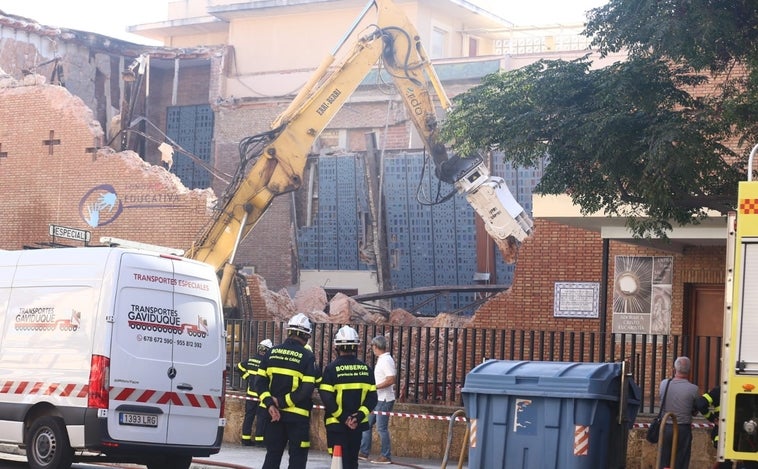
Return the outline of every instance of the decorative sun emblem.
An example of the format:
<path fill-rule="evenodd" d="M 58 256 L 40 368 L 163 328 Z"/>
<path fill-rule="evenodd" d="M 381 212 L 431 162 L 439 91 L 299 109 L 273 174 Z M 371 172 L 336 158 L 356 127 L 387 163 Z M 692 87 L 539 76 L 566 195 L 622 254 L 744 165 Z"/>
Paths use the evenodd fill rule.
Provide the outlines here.
<path fill-rule="evenodd" d="M 652 288 L 652 267 L 650 258 L 628 257 L 616 257 L 617 266 L 616 271 L 618 272 L 614 284 L 615 293 L 614 298 L 614 312 L 619 313 L 650 313 L 650 299 Z"/>

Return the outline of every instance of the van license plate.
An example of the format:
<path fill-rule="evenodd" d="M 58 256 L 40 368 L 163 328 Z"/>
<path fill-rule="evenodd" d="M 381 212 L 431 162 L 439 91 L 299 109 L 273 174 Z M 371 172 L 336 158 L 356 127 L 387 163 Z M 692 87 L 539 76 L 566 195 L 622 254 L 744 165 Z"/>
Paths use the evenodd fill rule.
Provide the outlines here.
<path fill-rule="evenodd" d="M 157 427 L 158 425 L 158 417 L 155 415 L 146 414 L 124 413 L 119 413 L 119 423 L 123 425 L 133 425 L 138 426 Z"/>

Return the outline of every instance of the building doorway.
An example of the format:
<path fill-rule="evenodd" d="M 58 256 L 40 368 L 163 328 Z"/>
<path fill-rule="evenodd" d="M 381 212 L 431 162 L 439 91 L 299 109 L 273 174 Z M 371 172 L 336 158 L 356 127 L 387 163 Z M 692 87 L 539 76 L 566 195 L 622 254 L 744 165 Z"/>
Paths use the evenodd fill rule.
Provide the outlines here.
<path fill-rule="evenodd" d="M 692 373 L 691 379 L 704 392 L 716 385 L 719 381 L 721 366 L 720 362 L 723 331 L 724 303 L 724 286 L 719 284 L 687 284 L 685 288 L 685 324 L 690 324 L 689 338 L 689 348 L 693 362 L 697 364 Z"/>

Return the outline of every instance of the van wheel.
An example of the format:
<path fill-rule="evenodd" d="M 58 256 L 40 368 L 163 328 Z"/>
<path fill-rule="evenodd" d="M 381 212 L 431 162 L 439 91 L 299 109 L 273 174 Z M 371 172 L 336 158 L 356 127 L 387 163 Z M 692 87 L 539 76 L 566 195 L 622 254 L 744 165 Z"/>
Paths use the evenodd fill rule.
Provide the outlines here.
<path fill-rule="evenodd" d="M 33 422 L 25 438 L 28 466 L 32 469 L 69 469 L 72 464 L 73 454 L 64 424 L 62 419 L 50 416 L 42 416 Z"/>
<path fill-rule="evenodd" d="M 147 469 L 190 469 L 192 462 L 192 457 L 183 455 L 168 455 L 166 456 L 156 457 L 147 463 Z"/>

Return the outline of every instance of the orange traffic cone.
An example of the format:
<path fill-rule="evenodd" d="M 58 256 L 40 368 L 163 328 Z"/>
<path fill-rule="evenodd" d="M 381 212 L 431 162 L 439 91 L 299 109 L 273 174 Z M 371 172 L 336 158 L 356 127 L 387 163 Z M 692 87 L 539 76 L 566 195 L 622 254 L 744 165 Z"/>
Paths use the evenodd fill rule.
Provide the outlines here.
<path fill-rule="evenodd" d="M 342 456 L 342 447 L 339 445 L 335 445 L 333 448 L 331 465 L 329 469 L 343 469 Z"/>

